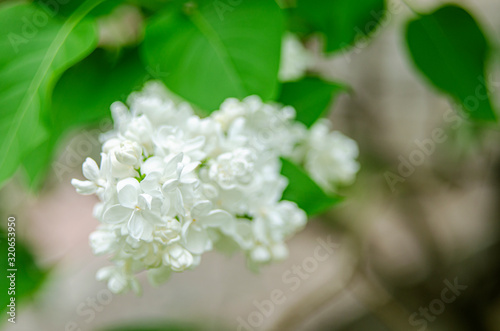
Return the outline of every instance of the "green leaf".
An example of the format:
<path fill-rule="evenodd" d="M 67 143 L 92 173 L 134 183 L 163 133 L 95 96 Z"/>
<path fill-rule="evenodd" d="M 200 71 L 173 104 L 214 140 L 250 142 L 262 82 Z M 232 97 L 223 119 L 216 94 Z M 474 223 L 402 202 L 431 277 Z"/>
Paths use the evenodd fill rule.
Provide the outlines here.
<path fill-rule="evenodd" d="M 15 251 L 15 264 L 14 269 L 18 269 L 15 273 L 15 293 L 16 313 L 19 308 L 19 304 L 31 298 L 41 286 L 47 275 L 47 272 L 38 267 L 32 254 L 31 250 L 20 241 L 16 232 Z M 7 277 L 12 272 L 7 270 L 12 268 L 8 263 L 7 257 L 9 245 L 7 232 L 0 227 L 0 249 L 2 256 L 0 260 L 0 286 L 2 293 L 1 307 L 0 311 L 3 317 L 8 318 L 6 305 L 10 303 L 10 297 L 7 292 L 10 285 L 10 281 Z"/>
<path fill-rule="evenodd" d="M 328 195 L 311 179 L 305 171 L 291 161 L 281 158 L 282 164 L 281 174 L 285 176 L 289 179 L 289 184 L 283 193 L 282 200 L 287 200 L 295 202 L 301 208 L 310 216 L 322 213 L 342 201 L 342 197 L 334 195 Z"/>
<path fill-rule="evenodd" d="M 157 323 L 149 321 L 145 321 L 140 323 L 136 323 L 136 325 L 132 325 L 128 324 L 117 327 L 106 328 L 102 331 L 195 331 L 202 330 L 202 328 L 191 324 L 171 323 Z"/>
<path fill-rule="evenodd" d="M 236 5 L 230 5 L 223 1 L 204 0 L 190 3 L 190 7 L 177 1 L 153 18 L 147 26 L 142 51 L 147 63 L 152 67 L 159 66 L 160 70 L 169 74 L 162 79 L 169 89 L 194 104 L 208 111 L 216 110 L 225 98 L 232 97 L 242 98 L 255 93 L 265 100 L 276 98 L 277 90 L 277 75 L 280 57 L 281 38 L 284 30 L 284 21 L 278 5 L 272 0 L 261 0 L 243 1 Z"/>
<path fill-rule="evenodd" d="M 130 92 L 141 89 L 144 82 L 156 78 L 160 73 L 145 69 L 139 57 L 137 49 L 125 50 L 118 60 L 113 60 L 105 50 L 98 49 L 88 57 L 65 72 L 61 77 L 54 89 L 52 99 L 52 104 L 47 115 L 48 124 L 51 128 L 50 136 L 32 151 L 28 154 L 23 163 L 28 179 L 31 188 L 36 190 L 43 181 L 46 172 L 52 160 L 58 141 L 72 128 L 84 125 L 97 124 L 101 119 L 110 118 L 110 105 L 115 101 L 125 101 Z"/>
<path fill-rule="evenodd" d="M 328 110 L 331 103 L 340 93 L 348 90 L 347 86 L 332 82 L 328 82 L 316 77 L 306 77 L 299 81 L 284 83 L 281 88 L 281 92 L 278 101 L 285 105 L 290 105 L 294 107 L 297 113 L 296 120 L 302 122 L 309 128 L 316 120 L 325 115 Z"/>
<path fill-rule="evenodd" d="M 345 48 L 353 44 L 359 39 L 369 36 L 378 26 L 385 16 L 385 5 L 384 0 L 359 0 L 355 1 L 349 0 L 297 0 L 297 8 L 293 12 L 292 18 L 305 26 L 311 32 L 320 31 L 326 36 L 326 52 L 332 52 Z M 304 27 L 298 30 L 304 31 Z M 291 26 L 297 25 L 297 22 Z"/>
<path fill-rule="evenodd" d="M 22 167 L 24 169 L 25 179 L 28 186 L 33 192 L 37 192 L 41 187 L 44 179 L 54 155 L 60 133 L 55 131 L 51 131 L 48 137 L 41 143 L 30 151 L 23 160 Z"/>
<path fill-rule="evenodd" d="M 64 1 L 56 0 L 38 0 L 37 2 L 44 5 L 46 8 L 56 15 L 60 15 L 64 17 L 70 16 L 87 0 L 62 0 Z M 106 0 L 94 8 L 88 13 L 88 16 L 96 17 L 105 15 L 110 14 L 112 10 L 124 2 L 124 0 Z"/>
<path fill-rule="evenodd" d="M 128 0 L 128 3 L 137 7 L 140 7 L 142 10 L 146 15 L 155 13 L 163 9 L 171 0 Z"/>
<path fill-rule="evenodd" d="M 148 71 L 141 62 L 137 49 L 126 50 L 116 61 L 105 50 L 97 49 L 94 53 L 67 71 L 61 78 L 54 89 L 52 106 L 50 110 L 50 122 L 59 129 L 63 129 L 73 126 L 94 123 L 104 118 L 110 117 L 110 105 L 115 101 L 124 101 L 132 91 L 141 89 L 146 81 L 157 78 L 153 70 Z"/>
<path fill-rule="evenodd" d="M 43 141 L 47 134 L 46 130 L 40 123 L 39 119 L 40 111 L 50 103 L 49 96 L 55 81 L 63 71 L 91 52 L 97 44 L 97 32 L 94 24 L 89 21 L 81 21 L 94 4 L 92 0 L 81 6 L 73 15 L 64 22 L 51 18 L 46 12 L 36 5 L 32 4 L 21 4 L 0 8 L 0 35 L 6 36 L 0 40 L 0 107 L 0 156 L 0 185 L 13 174 L 19 165 L 26 153 Z M 45 17 L 45 25 L 40 25 L 40 17 Z"/>
<path fill-rule="evenodd" d="M 406 31 L 406 40 L 412 59 L 417 67 L 435 87 L 449 95 L 462 105 L 465 113 L 475 120 L 496 121 L 496 116 L 487 93 L 485 74 L 485 68 L 490 49 L 489 43 L 481 29 L 475 20 L 466 10 L 454 5 L 446 5 L 429 14 L 421 16 L 408 23 Z"/>

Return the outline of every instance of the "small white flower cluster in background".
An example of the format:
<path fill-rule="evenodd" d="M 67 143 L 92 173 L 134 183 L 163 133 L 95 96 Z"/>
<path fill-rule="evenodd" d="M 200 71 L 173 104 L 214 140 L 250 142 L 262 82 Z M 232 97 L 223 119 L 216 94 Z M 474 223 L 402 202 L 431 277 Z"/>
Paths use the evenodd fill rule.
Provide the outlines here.
<path fill-rule="evenodd" d="M 171 272 L 181 272 L 199 265 L 202 253 L 214 249 L 231 252 L 241 250 L 245 253 L 251 267 L 285 258 L 287 254 L 286 240 L 306 224 L 306 214 L 293 202 L 280 200 L 288 180 L 280 174 L 281 165 L 280 157 L 307 158 L 300 161 L 320 184 L 327 183 L 326 187 L 345 181 L 351 181 L 358 169 L 356 161 L 357 145 L 351 140 L 331 130 L 321 122 L 310 130 L 294 120 L 294 108 L 264 103 L 254 95 L 242 100 L 228 99 L 207 118 L 199 118 L 187 103 L 175 104 L 162 85 L 151 81 L 142 92 L 133 93 L 128 100 L 129 107 L 117 102 L 111 106 L 115 129 L 104 134 L 100 166 L 92 159 L 87 158 L 83 165 L 84 182 L 73 178 L 72 183 L 78 192 L 85 195 L 96 194 L 100 200 L 93 212 L 102 225 L 89 237 L 94 254 L 110 254 L 113 265 L 99 270 L 97 278 L 108 282 L 110 290 L 117 293 L 129 290 L 140 291 L 136 274 L 146 269 L 151 283 L 158 284 L 168 279 Z"/>
<path fill-rule="evenodd" d="M 302 144 L 295 149 L 293 159 L 298 163 L 302 163 L 307 172 L 324 191 L 329 192 L 335 192 L 339 184 L 344 185 L 349 185 L 354 182 L 356 174 L 359 170 L 360 166 L 356 160 L 359 154 L 358 147 L 356 142 L 337 131 L 331 131 L 330 121 L 324 119 L 320 119 L 311 127 Z"/>
<path fill-rule="evenodd" d="M 311 68 L 314 63 L 314 58 L 312 53 L 305 47 L 297 36 L 291 32 L 287 32 L 284 36 L 282 40 L 281 58 L 278 76 L 280 81 L 285 82 L 298 80 L 304 76 L 307 70 Z"/>

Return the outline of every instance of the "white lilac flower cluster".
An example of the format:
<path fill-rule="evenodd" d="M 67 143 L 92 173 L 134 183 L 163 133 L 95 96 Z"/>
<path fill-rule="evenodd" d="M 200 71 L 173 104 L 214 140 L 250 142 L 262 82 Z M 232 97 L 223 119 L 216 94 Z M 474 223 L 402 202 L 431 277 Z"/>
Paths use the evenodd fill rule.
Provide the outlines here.
<path fill-rule="evenodd" d="M 226 251 L 243 250 L 251 267 L 276 260 L 284 259 L 287 255 L 285 240 L 303 227 L 306 222 L 306 214 L 294 202 L 280 200 L 288 180 L 280 174 L 280 156 L 300 158 L 299 154 L 311 160 L 302 162 L 306 168 L 317 173 L 316 180 L 330 184 L 352 180 L 357 170 L 357 148 L 354 142 L 338 133 L 333 133 L 322 123 L 310 131 L 294 120 L 294 108 L 264 103 L 254 95 L 242 100 L 228 99 L 207 118 L 199 118 L 187 103 L 176 104 L 161 84 L 150 82 L 142 92 L 133 93 L 128 100 L 129 108 L 122 103 L 114 103 L 111 108 L 115 127 L 113 131 L 104 134 L 100 166 L 92 159 L 87 158 L 83 165 L 84 182 L 73 178 L 72 183 L 78 192 L 85 195 L 96 194 L 101 201 L 94 208 L 94 215 L 101 223 L 97 230 L 90 235 L 90 243 L 94 253 L 110 255 L 113 265 L 98 271 L 97 278 L 108 282 L 110 290 L 117 293 L 129 290 L 140 291 L 135 275 L 146 269 L 151 283 L 158 284 L 166 280 L 172 272 L 180 272 L 197 266 L 204 252 L 214 249 Z"/>

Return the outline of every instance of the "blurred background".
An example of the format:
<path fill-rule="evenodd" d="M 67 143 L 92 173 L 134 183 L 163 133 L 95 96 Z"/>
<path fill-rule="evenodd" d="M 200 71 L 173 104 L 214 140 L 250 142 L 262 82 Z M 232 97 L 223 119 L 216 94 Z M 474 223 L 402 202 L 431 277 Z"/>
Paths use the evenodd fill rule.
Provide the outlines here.
<path fill-rule="evenodd" d="M 421 330 L 500 330 L 500 144 L 500 131 L 495 126 L 482 126 L 466 120 L 455 111 L 448 98 L 431 87 L 408 59 L 402 29 L 413 12 L 406 6 L 387 17 L 387 24 L 377 30 L 370 42 L 333 56 L 322 55 L 315 39 L 306 44 L 315 55 L 315 70 L 324 77 L 347 82 L 354 92 L 340 95 L 330 107 L 333 127 L 359 142 L 361 169 L 354 185 L 341 191 L 348 198 L 329 212 L 311 219 L 306 228 L 289 241 L 290 257 L 283 262 L 265 267 L 258 275 L 247 270 L 242 253 L 228 257 L 209 252 L 196 270 L 173 275 L 168 283 L 158 288 L 145 285 L 141 296 L 111 294 L 104 283 L 95 280 L 95 272 L 107 263 L 106 257 L 93 256 L 87 238 L 99 223 L 91 215 L 97 198 L 78 195 L 70 183 L 71 178 L 82 178 L 81 165 L 87 156 L 99 158 L 98 134 L 110 128 L 110 121 L 102 120 L 97 127 L 73 130 L 59 146 L 57 156 L 41 189 L 37 194 L 30 193 L 19 181 L 11 180 L 0 191 L 1 217 L 16 216 L 18 239 L 27 244 L 39 269 L 27 276 L 40 273 L 32 282 L 31 299 L 18 306 L 16 324 L 7 323 L 2 316 L 1 326 L 5 331 L 110 330 L 162 330 L 305 330 L 372 331 Z M 500 2 L 495 0 L 454 1 L 465 7 L 476 17 L 492 40 L 500 40 Z M 500 84 L 498 56 L 490 62 L 491 81 Z M 444 2 L 430 0 L 411 2 L 421 10 L 430 10 Z M 492 93 L 493 102 L 499 105 L 498 93 Z M 318 246 L 328 255 L 318 257 Z M 130 20 L 139 19 L 131 13 Z"/>

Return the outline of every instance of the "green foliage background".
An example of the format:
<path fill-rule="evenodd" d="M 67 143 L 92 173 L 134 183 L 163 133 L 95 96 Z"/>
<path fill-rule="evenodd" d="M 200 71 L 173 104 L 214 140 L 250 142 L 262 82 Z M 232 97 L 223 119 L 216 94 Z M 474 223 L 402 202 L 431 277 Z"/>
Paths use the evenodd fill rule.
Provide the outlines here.
<path fill-rule="evenodd" d="M 2 51 L 0 55 L 0 153 L 0 185 L 13 176 L 19 168 L 30 188 L 40 187 L 53 159 L 58 142 L 72 129 L 92 124 L 109 116 L 109 106 L 113 101 L 120 100 L 151 78 L 162 80 L 170 90 L 194 105 L 202 115 L 216 109 L 226 97 L 242 98 L 255 93 L 267 101 L 275 101 L 295 106 L 298 119 L 309 127 L 320 117 L 325 115 L 333 99 L 348 88 L 340 82 L 328 82 L 312 74 L 298 81 L 281 84 L 278 79 L 282 36 L 286 30 L 291 30 L 305 40 L 313 36 L 321 36 L 326 54 L 344 52 L 372 35 L 387 13 L 387 6 L 383 0 L 335 1 L 306 0 L 288 1 L 259 0 L 135 1 L 99 0 L 71 1 L 66 4 L 46 0 L 32 3 L 6 2 L 0 8 L 0 30 Z M 408 23 L 405 33 L 409 58 L 430 83 L 460 104 L 464 114 L 476 121 L 496 121 L 496 115 L 489 97 L 474 99 L 478 82 L 484 81 L 491 49 L 490 42 L 475 19 L 466 10 L 454 5 L 445 5 L 430 13 L 418 14 Z M 98 45 L 98 21 L 124 4 L 139 6 L 144 22 L 142 37 L 133 44 L 117 48 Z M 302 201 L 296 201 L 311 214 L 323 211 Z M 325 209 L 331 205 L 325 201 Z"/>

